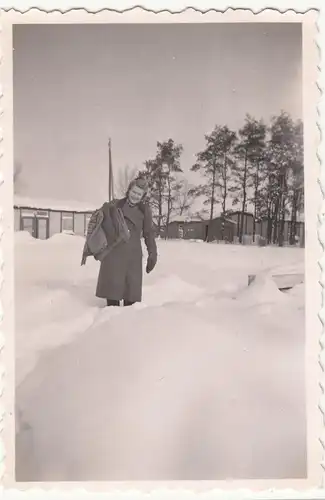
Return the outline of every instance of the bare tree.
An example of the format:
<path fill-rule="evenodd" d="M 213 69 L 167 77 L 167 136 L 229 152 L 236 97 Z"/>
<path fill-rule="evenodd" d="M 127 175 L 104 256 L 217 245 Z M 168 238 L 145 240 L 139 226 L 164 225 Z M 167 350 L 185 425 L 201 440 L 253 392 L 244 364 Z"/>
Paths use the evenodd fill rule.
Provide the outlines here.
<path fill-rule="evenodd" d="M 126 195 L 125 194 L 127 190 L 130 183 L 131 182 L 136 178 L 138 173 L 138 169 L 135 167 L 131 167 L 127 164 L 126 166 L 118 171 L 117 181 L 115 186 L 116 194 L 118 197 L 122 197 Z"/>
<path fill-rule="evenodd" d="M 184 179 L 179 180 L 177 186 L 177 190 L 175 198 L 175 205 L 174 209 L 177 213 L 177 215 L 188 215 L 196 199 L 195 194 L 193 194 L 193 186 L 189 184 L 188 180 L 184 178 Z"/>
<path fill-rule="evenodd" d="M 155 158 L 144 161 L 145 170 L 141 170 L 139 174 L 144 176 L 148 180 L 150 195 L 150 203 L 153 210 L 153 217 L 157 227 L 157 233 L 160 237 L 166 219 L 165 214 L 165 201 L 166 179 L 167 173 L 163 170 L 161 160 L 157 153 Z"/>

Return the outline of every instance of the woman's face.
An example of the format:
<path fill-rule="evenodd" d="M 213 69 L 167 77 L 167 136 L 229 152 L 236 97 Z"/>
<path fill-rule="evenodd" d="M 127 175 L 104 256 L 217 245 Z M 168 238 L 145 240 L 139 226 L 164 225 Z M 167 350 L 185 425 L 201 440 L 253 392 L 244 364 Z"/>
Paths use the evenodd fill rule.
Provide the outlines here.
<path fill-rule="evenodd" d="M 129 202 L 133 205 L 135 205 L 141 201 L 144 195 L 144 190 L 139 187 L 140 186 L 134 185 L 130 190 L 128 194 L 128 198 Z"/>

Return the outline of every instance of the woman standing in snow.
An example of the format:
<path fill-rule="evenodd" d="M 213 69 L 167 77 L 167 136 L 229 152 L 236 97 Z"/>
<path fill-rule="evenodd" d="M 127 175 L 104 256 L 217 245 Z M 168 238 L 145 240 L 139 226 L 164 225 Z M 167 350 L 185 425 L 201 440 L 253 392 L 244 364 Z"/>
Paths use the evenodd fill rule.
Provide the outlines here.
<path fill-rule="evenodd" d="M 127 241 L 122 241 L 111 250 L 101 263 L 99 273 L 96 293 L 97 297 L 107 299 L 107 306 L 119 306 L 121 299 L 126 307 L 136 302 L 140 302 L 142 298 L 142 256 L 141 235 L 143 235 L 148 253 L 146 272 L 150 273 L 155 267 L 157 260 L 157 251 L 150 207 L 144 200 L 148 190 L 148 185 L 145 179 L 139 178 L 130 183 L 125 198 L 104 204 L 102 208 L 104 217 L 102 223 L 102 228 L 107 235 L 111 234 L 111 218 L 108 212 L 112 204 L 122 212 L 129 236 Z"/>

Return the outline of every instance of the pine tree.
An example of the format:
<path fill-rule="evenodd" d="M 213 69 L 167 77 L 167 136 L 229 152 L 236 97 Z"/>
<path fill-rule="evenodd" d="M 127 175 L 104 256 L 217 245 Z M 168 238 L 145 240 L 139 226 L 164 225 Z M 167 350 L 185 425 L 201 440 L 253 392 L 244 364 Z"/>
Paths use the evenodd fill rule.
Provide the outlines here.
<path fill-rule="evenodd" d="M 302 211 L 304 204 L 304 172 L 303 149 L 303 123 L 299 120 L 294 127 L 294 158 L 291 166 L 291 170 L 289 182 L 289 199 L 291 207 L 290 230 L 289 241 L 290 245 L 294 245 L 296 243 L 297 229 L 297 214 Z"/>
<path fill-rule="evenodd" d="M 261 165 L 261 156 L 264 149 L 265 134 L 266 130 L 264 124 L 247 114 L 244 126 L 239 131 L 239 142 L 236 147 L 235 151 L 236 159 L 236 163 L 233 169 L 234 175 L 234 186 L 231 188 L 235 195 L 233 200 L 233 204 L 241 204 L 241 213 L 239 223 L 239 242 L 242 243 L 243 239 L 245 214 L 247 210 L 247 205 L 250 200 L 249 194 L 251 189 L 256 189 L 255 195 L 256 197 L 260 187 L 259 169 Z M 256 211 L 258 206 L 258 202 L 256 198 Z"/>
<path fill-rule="evenodd" d="M 220 131 L 221 153 L 221 157 L 217 164 L 218 172 L 219 172 L 217 185 L 220 191 L 221 198 L 222 214 L 224 216 L 227 212 L 227 202 L 231 189 L 232 171 L 235 165 L 233 154 L 237 139 L 236 133 L 232 131 L 225 125 Z"/>
<path fill-rule="evenodd" d="M 145 167 L 143 171 L 139 174 L 145 176 L 147 180 L 149 185 L 150 197 L 150 202 L 152 207 L 153 215 L 157 228 L 157 233 L 160 237 L 164 223 L 164 197 L 166 185 L 166 174 L 163 170 L 160 159 L 157 155 L 154 159 L 149 159 L 144 162 Z"/>
<path fill-rule="evenodd" d="M 288 113 L 283 112 L 272 119 L 270 130 L 270 138 L 268 144 L 268 166 L 270 183 L 269 184 L 269 194 L 272 201 L 272 210 L 270 214 L 272 218 L 273 234 L 273 243 L 278 243 L 279 247 L 284 245 L 284 234 L 285 218 L 288 211 L 288 205 L 290 201 L 289 192 L 289 180 L 297 157 L 296 130 L 295 124 Z"/>
<path fill-rule="evenodd" d="M 165 237 L 168 238 L 168 235 L 170 219 L 173 209 L 173 205 L 177 196 L 177 180 L 174 174 L 183 173 L 180 164 L 180 157 L 183 150 L 183 145 L 177 144 L 171 139 L 166 141 L 157 143 L 157 155 L 158 161 L 161 166 L 166 183 L 166 191 L 165 195 L 166 207 L 166 230 Z"/>
<path fill-rule="evenodd" d="M 230 189 L 229 185 L 231 169 L 233 162 L 232 156 L 234 147 L 236 140 L 236 133 L 232 131 L 226 126 L 222 127 L 216 126 L 210 135 L 205 135 L 206 146 L 205 149 L 197 154 L 197 162 L 192 166 L 191 170 L 199 173 L 206 178 L 206 182 L 198 186 L 193 192 L 196 196 L 204 198 L 203 204 L 209 207 L 209 221 L 207 239 L 209 240 L 211 228 L 211 222 L 214 217 L 214 209 L 216 204 L 221 202 L 223 215 L 227 212 L 226 203 Z"/>
<path fill-rule="evenodd" d="M 255 121 L 255 134 L 249 156 L 251 165 L 252 187 L 252 195 L 249 199 L 249 201 L 253 206 L 254 215 L 253 224 L 253 240 L 255 242 L 257 222 L 260 222 L 266 211 L 265 199 L 263 195 L 263 190 L 265 179 L 265 166 L 266 144 L 266 140 L 267 126 L 261 121 Z"/>
<path fill-rule="evenodd" d="M 162 234 L 163 226 L 165 229 L 165 236 L 168 237 L 168 228 L 171 215 L 175 207 L 177 201 L 179 181 L 176 176 L 183 171 L 180 166 L 180 157 L 183 149 L 182 145 L 175 144 L 173 140 L 169 139 L 168 141 L 162 142 L 157 142 L 157 152 L 155 158 L 144 161 L 145 169 L 139 173 L 146 177 L 149 184 L 150 196 L 150 200 L 153 211 L 153 216 L 156 223 L 158 236 Z"/>

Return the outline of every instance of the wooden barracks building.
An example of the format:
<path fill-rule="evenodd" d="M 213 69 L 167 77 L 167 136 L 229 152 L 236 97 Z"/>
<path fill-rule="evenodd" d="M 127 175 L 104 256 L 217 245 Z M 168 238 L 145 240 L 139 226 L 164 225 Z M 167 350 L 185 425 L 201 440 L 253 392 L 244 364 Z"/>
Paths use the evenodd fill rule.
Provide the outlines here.
<path fill-rule="evenodd" d="M 97 208 L 86 204 L 45 200 L 34 200 L 27 198 L 15 196 L 14 201 L 14 227 L 15 231 L 27 231 L 34 237 L 40 239 L 46 239 L 58 233 L 65 232 L 72 232 L 75 234 L 83 236 L 86 231 L 91 214 Z"/>
<path fill-rule="evenodd" d="M 205 220 L 180 216 L 175 216 L 170 223 L 168 233 L 168 238 L 197 239 L 201 239 L 205 241 L 215 241 L 238 242 L 241 218 L 242 214 L 238 210 L 228 214 L 227 217 L 217 216 L 210 222 Z M 258 243 L 261 238 L 267 238 L 267 234 L 268 224 L 267 220 L 256 222 L 254 227 L 254 215 L 248 212 L 244 212 L 243 235 L 243 243 L 246 244 Z M 296 225 L 296 232 L 300 246 L 304 246 L 305 242 L 304 220 L 299 220 Z M 284 228 L 284 243 L 288 244 L 290 237 L 290 221 L 285 221 Z"/>
<path fill-rule="evenodd" d="M 93 212 L 97 207 L 82 203 L 67 202 L 44 200 L 34 200 L 27 198 L 15 196 L 14 203 L 14 231 L 27 231 L 34 237 L 40 239 L 47 239 L 57 233 L 68 232 L 81 236 L 85 235 L 90 217 Z M 216 217 L 210 222 L 200 219 L 177 216 L 171 220 L 168 230 L 168 238 L 193 239 L 200 239 L 206 241 L 218 241 L 237 242 L 241 215 L 240 212 L 234 212 L 225 217 Z M 243 243 L 249 244 L 253 242 L 253 215 L 245 212 L 244 221 L 244 232 Z M 267 221 L 261 221 L 255 225 L 255 242 L 258 243 L 259 238 L 267 236 Z M 305 244 L 304 223 L 301 219 L 297 224 L 297 234 L 301 247 Z M 288 244 L 290 231 L 290 223 L 285 221 L 284 241 Z M 164 231 L 160 236 L 166 237 Z"/>

